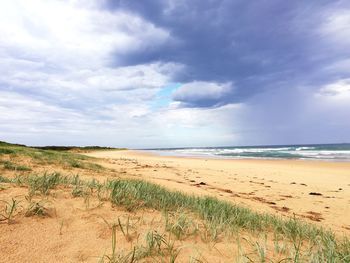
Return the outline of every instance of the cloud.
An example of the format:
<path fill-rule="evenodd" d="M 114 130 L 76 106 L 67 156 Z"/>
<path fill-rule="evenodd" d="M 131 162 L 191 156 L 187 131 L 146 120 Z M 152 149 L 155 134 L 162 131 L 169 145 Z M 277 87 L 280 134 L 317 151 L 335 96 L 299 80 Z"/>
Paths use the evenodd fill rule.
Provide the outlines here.
<path fill-rule="evenodd" d="M 245 106 L 240 104 L 228 104 L 213 108 L 197 108 L 179 107 L 178 103 L 174 103 L 167 108 L 152 113 L 151 120 L 152 127 L 157 127 L 156 141 L 161 144 L 170 147 L 210 146 L 227 145 L 232 144 L 232 140 L 235 140 L 237 144 L 242 139 L 239 133 L 240 121 L 240 114 L 245 111 Z M 154 147 L 154 137 L 152 141 L 146 141 L 150 145 L 147 147 Z M 227 125 L 229 123 L 234 124 L 237 126 Z"/>
<path fill-rule="evenodd" d="M 18 1 L 2 2 L 0 7 L 0 30 L 2 37 L 0 43 L 2 61 L 10 63 L 31 63 L 36 65 L 36 69 L 47 72 L 59 72 L 66 73 L 70 71 L 85 70 L 98 70 L 102 67 L 107 67 L 111 61 L 110 54 L 122 55 L 145 49 L 150 45 L 155 46 L 160 45 L 170 37 L 169 32 L 150 23 L 138 16 L 124 12 L 117 12 L 112 13 L 98 9 L 93 6 L 87 6 L 81 1 L 49 1 L 36 0 L 32 2 L 16 0 Z M 115 63 L 115 56 L 112 63 Z"/>
<path fill-rule="evenodd" d="M 232 83 L 221 83 L 207 82 L 196 81 L 188 83 L 183 85 L 174 92 L 172 96 L 174 101 L 178 101 L 182 103 L 187 106 L 198 107 L 204 107 L 217 106 L 224 103 L 226 97 L 232 95 L 233 91 L 233 87 Z"/>
<path fill-rule="evenodd" d="M 339 104 L 339 101 L 344 101 L 348 103 L 350 103 L 350 79 L 342 79 L 332 83 L 328 84 L 321 88 L 320 89 L 318 93 L 316 95 L 320 97 L 328 97 L 328 99 L 337 100 Z"/>
<path fill-rule="evenodd" d="M 0 91 L 0 109 L 2 113 L 0 117 L 1 129 L 1 134 L 13 134 L 11 135 L 20 134 L 41 134 L 49 132 L 64 132 L 69 133 L 77 131 L 75 128 L 78 123 L 84 122 L 83 115 L 72 110 L 59 107 L 37 100 L 29 98 L 26 96 L 4 91 Z"/>
<path fill-rule="evenodd" d="M 26 1 L 0 2 L 0 34 L 5 37 L 0 39 L 0 135 L 2 140 L 39 145 L 51 144 L 86 145 L 94 144 L 133 147 L 146 147 L 165 146 L 171 144 L 185 145 L 200 144 L 204 140 L 213 144 L 217 141 L 209 136 L 216 126 L 222 127 L 222 141 L 227 141 L 230 131 L 225 128 L 224 115 L 233 109 L 207 109 L 203 110 L 185 109 L 164 105 L 160 108 L 152 109 L 151 105 L 160 90 L 172 83 L 176 75 L 187 67 L 180 63 L 160 60 L 132 65 L 118 65 L 128 55 L 160 47 L 171 38 L 171 33 L 134 13 L 121 10 L 111 12 L 100 8 L 95 4 L 81 6 L 82 2 L 76 1 L 34 1 L 30 4 Z M 194 134 L 198 131 L 204 133 L 193 140 L 188 137 L 190 133 Z M 225 92 L 225 85 L 218 84 L 218 92 Z M 216 118 L 214 122 L 206 123 L 207 118 Z"/>
<path fill-rule="evenodd" d="M 322 70 L 349 56 L 349 50 L 343 48 L 339 51 L 340 44 L 335 38 L 347 39 L 347 19 L 349 7 L 346 1 L 325 1 L 321 3 L 301 2 L 277 2 L 279 1 L 249 3 L 241 0 L 233 1 L 179 1 L 139 1 L 135 0 L 125 1 L 107 1 L 106 8 L 114 10 L 127 10 L 138 14 L 147 20 L 167 30 L 176 41 L 167 42 L 159 48 L 138 53 L 131 54 L 124 59 L 124 63 L 132 65 L 159 60 L 175 62 L 186 66 L 186 70 L 181 71 L 176 76 L 175 81 L 183 83 L 202 82 L 226 83 L 230 82 L 235 83 L 235 93 L 225 97 L 222 103 L 232 103 L 243 102 L 258 94 L 283 86 L 321 85 L 335 79 L 336 73 L 328 71 L 326 75 Z"/>
<path fill-rule="evenodd" d="M 109 134 L 128 127 L 139 131 L 140 124 L 135 128 L 136 119 L 148 113 L 148 104 L 161 88 L 171 82 L 174 74 L 183 69 L 181 64 L 162 61 L 128 66 L 118 66 L 118 58 L 131 53 L 160 46 L 171 37 L 168 31 L 149 22 L 138 15 L 123 11 L 110 12 L 99 8 L 98 1 L 90 1 L 88 5 L 82 1 L 45 1 L 35 0 L 30 3 L 26 1 L 0 2 L 0 67 L 1 119 L 0 126 L 3 139 L 23 140 L 24 143 L 89 144 L 89 140 L 101 141 L 95 137 L 103 137 L 92 132 L 97 126 L 102 131 Z M 119 132 L 120 138 L 128 138 L 128 132 Z M 86 138 L 81 137 L 85 133 Z"/>
<path fill-rule="evenodd" d="M 274 145 L 324 143 L 343 143 L 349 141 L 350 122 L 347 121 L 350 110 L 350 93 L 348 89 L 348 79 L 329 83 L 321 86 L 301 86 L 276 89 L 256 95 L 245 103 L 244 111 L 240 113 L 239 123 L 241 134 L 239 134 L 244 144 L 256 144 Z"/>
<path fill-rule="evenodd" d="M 349 3 L 343 0 L 314 2 L 296 1 L 216 1 L 130 0 L 126 1 L 38 0 L 16 0 L 0 2 L 0 134 L 2 138 L 29 144 L 97 144 L 136 147 L 148 146 L 211 145 L 286 143 L 350 140 L 349 126 L 344 120 L 348 118 L 349 106 Z"/>
<path fill-rule="evenodd" d="M 123 12 L 112 13 L 97 9 L 93 6 L 86 6 L 83 1 L 51 1 L 35 0 L 30 3 L 26 1 L 17 0 L 1 3 L 0 30 L 2 34 L 1 47 L 9 49 L 10 54 L 15 48 L 17 56 L 31 60 L 39 60 L 46 63 L 46 65 L 70 62 L 65 67 L 83 66 L 81 65 L 97 68 L 109 61 L 109 53 L 114 52 L 122 54 L 143 48 L 160 44 L 168 38 L 169 34 L 166 30 L 159 28 L 137 16 Z"/>
<path fill-rule="evenodd" d="M 93 144 L 104 145 L 111 145 L 123 147 L 131 147 L 184 146 L 203 145 L 203 140 L 208 145 L 227 144 L 233 137 L 237 137 L 234 130 L 226 125 L 229 120 L 233 120 L 234 116 L 238 116 L 243 107 L 239 105 L 226 105 L 221 107 L 209 109 L 179 108 L 171 106 L 161 110 L 153 111 L 145 104 L 133 102 L 128 104 L 108 105 L 82 112 L 55 106 L 44 102 L 9 92 L 0 92 L 0 109 L 2 113 L 0 117 L 0 137 L 11 141 L 39 145 L 55 144 L 76 145 L 89 145 Z M 212 136 L 213 133 L 219 134 L 221 139 Z"/>
<path fill-rule="evenodd" d="M 128 90 L 132 89 L 149 88 L 149 89 L 156 88 L 160 88 L 171 81 L 172 75 L 181 70 L 182 66 L 172 63 L 168 63 L 164 64 L 160 63 L 151 63 L 153 64 L 142 65 L 114 68 L 105 69 L 99 70 L 92 72 L 86 81 L 87 84 L 93 86 L 94 88 L 109 91 Z"/>
<path fill-rule="evenodd" d="M 320 29 L 320 33 L 324 35 L 325 39 L 326 37 L 329 42 L 336 42 L 339 49 L 339 44 L 343 47 L 349 46 L 350 42 L 350 12 L 348 8 L 339 8 L 326 13 L 324 21 Z"/>
<path fill-rule="evenodd" d="M 132 95 L 139 95 L 141 99 L 150 98 L 156 91 L 145 91 L 149 89 L 159 89 L 171 81 L 173 75 L 183 68 L 180 64 L 157 62 L 123 67 L 117 66 L 116 59 L 127 54 L 145 49 L 162 45 L 170 36 L 169 32 L 153 24 L 134 14 L 120 11 L 111 12 L 97 8 L 97 2 L 91 2 L 87 5 L 81 1 L 46 1 L 36 0 L 32 2 L 22 1 L 1 2 L 0 7 L 0 32 L 2 36 L 0 43 L 0 81 L 1 89 L 23 94 L 58 105 L 82 110 L 88 106 L 125 101 Z"/>

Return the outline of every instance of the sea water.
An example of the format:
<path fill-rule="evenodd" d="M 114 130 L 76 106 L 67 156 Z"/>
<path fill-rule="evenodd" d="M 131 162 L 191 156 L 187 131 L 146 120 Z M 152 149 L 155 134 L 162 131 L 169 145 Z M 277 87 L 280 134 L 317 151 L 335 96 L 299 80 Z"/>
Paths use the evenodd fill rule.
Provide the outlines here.
<path fill-rule="evenodd" d="M 295 145 L 261 146 L 241 146 L 237 147 L 233 146 L 223 147 L 205 147 L 183 148 L 167 148 L 147 149 L 162 155 L 178 156 L 182 156 L 222 158 L 249 159 L 301 159 L 322 160 L 345 161 L 350 161 L 350 144 L 314 144 L 312 145 Z"/>

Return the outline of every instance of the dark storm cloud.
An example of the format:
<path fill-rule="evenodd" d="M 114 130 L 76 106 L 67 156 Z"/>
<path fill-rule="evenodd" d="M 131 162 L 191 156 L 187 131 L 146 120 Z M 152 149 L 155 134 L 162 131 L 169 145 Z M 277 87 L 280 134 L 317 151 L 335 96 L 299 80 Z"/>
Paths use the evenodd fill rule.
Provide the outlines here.
<path fill-rule="evenodd" d="M 225 102 L 240 102 L 258 93 L 275 88 L 325 83 L 329 81 L 335 75 L 319 74 L 319 70 L 333 61 L 337 55 L 349 55 L 349 51 L 345 51 L 339 54 L 339 50 L 327 50 L 327 45 L 321 45 L 317 29 L 325 18 L 324 14 L 333 9 L 349 7 L 345 1 L 227 1 L 223 0 L 209 1 L 198 0 L 194 1 L 169 1 L 140 0 L 115 1 L 111 0 L 106 2 L 106 7 L 112 10 L 120 9 L 139 14 L 155 25 L 168 30 L 173 38 L 159 48 L 148 48 L 126 56 L 121 60 L 123 65 L 132 65 L 157 61 L 169 61 L 184 64 L 187 69 L 181 75 L 177 75 L 175 81 L 183 82 L 202 81 L 221 83 L 234 82 L 237 88 L 235 93 L 230 95 L 230 99 L 224 98 Z M 189 105 L 196 106 L 195 99 Z"/>

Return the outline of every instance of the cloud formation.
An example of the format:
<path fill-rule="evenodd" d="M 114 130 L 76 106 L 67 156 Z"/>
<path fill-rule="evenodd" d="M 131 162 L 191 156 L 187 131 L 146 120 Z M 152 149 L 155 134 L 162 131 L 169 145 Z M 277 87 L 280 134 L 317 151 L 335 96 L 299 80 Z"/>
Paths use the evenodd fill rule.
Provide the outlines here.
<path fill-rule="evenodd" d="M 346 1 L 265 1 L 249 2 L 241 0 L 230 1 L 118 0 L 89 1 L 73 0 L 34 1 L 15 0 L 0 2 L 0 139 L 29 144 L 97 144 L 132 147 L 156 147 L 202 145 L 273 144 L 350 141 L 348 124 L 350 99 L 349 91 L 350 43 L 350 4 Z"/>
<path fill-rule="evenodd" d="M 233 87 L 232 83 L 223 83 L 205 82 L 195 81 L 193 82 L 186 83 L 174 92 L 172 97 L 174 101 L 178 101 L 189 107 L 193 106 L 196 107 L 207 107 L 218 106 L 225 103 L 226 98 L 233 96 Z"/>

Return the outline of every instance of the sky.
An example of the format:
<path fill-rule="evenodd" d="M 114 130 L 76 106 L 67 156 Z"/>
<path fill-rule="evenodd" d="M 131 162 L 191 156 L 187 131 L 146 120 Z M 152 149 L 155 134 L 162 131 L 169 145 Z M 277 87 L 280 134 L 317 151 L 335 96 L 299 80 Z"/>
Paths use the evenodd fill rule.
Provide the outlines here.
<path fill-rule="evenodd" d="M 350 142 L 350 2 L 333 0 L 306 1 L 298 0 L 292 1 L 262 0 L 258 1 L 236 0 L 49 0 L 5 0 L 0 2 L 0 140 L 31 145 L 92 145 L 139 148 L 241 145 L 267 145 Z"/>

